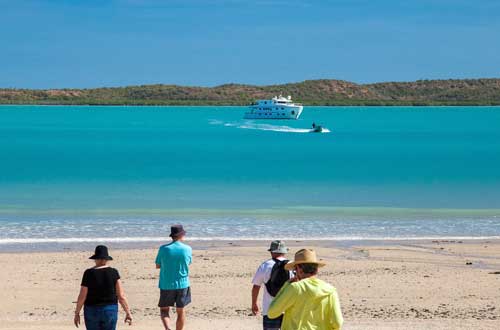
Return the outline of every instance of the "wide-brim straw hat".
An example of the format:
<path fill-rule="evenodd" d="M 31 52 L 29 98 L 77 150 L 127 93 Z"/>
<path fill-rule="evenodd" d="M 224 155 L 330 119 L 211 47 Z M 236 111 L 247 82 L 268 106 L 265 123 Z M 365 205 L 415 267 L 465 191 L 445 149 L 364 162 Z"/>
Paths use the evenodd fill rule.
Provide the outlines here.
<path fill-rule="evenodd" d="M 319 266 L 317 267 L 322 267 L 326 265 L 326 263 L 322 260 L 317 258 L 316 252 L 314 250 L 310 249 L 302 249 L 295 253 L 294 260 L 295 261 L 287 263 L 284 268 L 289 271 L 293 269 L 296 265 L 303 264 L 315 264 Z"/>

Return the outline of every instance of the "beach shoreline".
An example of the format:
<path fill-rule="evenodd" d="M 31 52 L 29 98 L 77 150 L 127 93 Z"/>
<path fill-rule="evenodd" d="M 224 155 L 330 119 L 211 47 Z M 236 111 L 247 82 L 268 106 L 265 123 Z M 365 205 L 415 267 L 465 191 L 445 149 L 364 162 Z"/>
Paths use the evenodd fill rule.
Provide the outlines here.
<path fill-rule="evenodd" d="M 381 239 L 377 238 L 339 239 L 316 238 L 312 239 L 287 238 L 285 239 L 291 247 L 296 246 L 313 246 L 325 248 L 338 248 L 347 249 L 355 247 L 370 246 L 368 247 L 381 246 L 407 246 L 433 244 L 489 244 L 500 245 L 500 238 L 494 237 L 480 237 L 476 238 L 470 237 L 437 237 L 433 238 L 397 238 Z M 141 241 L 141 240 L 120 241 L 103 239 L 95 239 L 89 238 L 88 241 L 79 242 L 21 243 L 4 243 L 0 244 L 0 254 L 11 253 L 38 253 L 67 252 L 81 252 L 93 249 L 98 244 L 105 244 L 111 247 L 115 250 L 136 250 L 153 249 L 170 241 L 169 238 Z M 230 246 L 237 247 L 250 248 L 262 246 L 267 244 L 273 239 L 243 239 L 239 238 L 229 239 L 190 239 L 188 236 L 187 241 L 189 245 L 198 250 L 216 249 Z"/>
<path fill-rule="evenodd" d="M 470 329 L 498 329 L 500 325 L 500 311 L 497 307 L 500 289 L 500 241 L 454 241 L 441 240 L 413 242 L 358 242 L 350 244 L 328 241 L 287 241 L 292 253 L 302 247 L 313 247 L 328 264 L 320 273 L 320 277 L 337 287 L 346 320 L 345 329 L 447 329 L 459 327 Z M 60 329 L 70 327 L 74 305 L 82 273 L 93 264 L 87 259 L 93 248 L 80 245 L 79 249 L 48 252 L 0 252 L 0 267 L 5 270 L 0 275 L 0 289 L 5 297 L 0 302 L 0 322 L 5 329 Z M 250 299 L 251 277 L 260 263 L 268 258 L 267 241 L 233 241 L 192 242 L 194 262 L 191 271 L 193 302 L 188 311 L 188 329 L 234 328 L 241 329 L 259 329 L 261 318 L 250 316 Z M 157 274 L 153 264 L 158 245 L 132 249 L 109 245 L 114 259 L 111 265 L 120 271 L 135 319 L 134 328 L 146 330 L 160 328 L 156 304 L 158 299 Z M 120 329 L 128 328 L 120 325 Z"/>

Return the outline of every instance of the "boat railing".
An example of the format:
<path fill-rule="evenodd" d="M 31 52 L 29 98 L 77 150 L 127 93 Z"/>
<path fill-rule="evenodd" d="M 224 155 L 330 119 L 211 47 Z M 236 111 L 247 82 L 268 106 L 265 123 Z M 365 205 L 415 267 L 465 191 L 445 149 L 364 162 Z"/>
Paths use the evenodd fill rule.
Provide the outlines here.
<path fill-rule="evenodd" d="M 252 102 L 254 103 L 250 103 L 249 106 L 263 106 L 280 105 L 291 105 L 301 106 L 304 104 L 300 103 L 292 102 L 280 103 L 278 102 L 266 104 L 262 104 L 257 102 Z"/>

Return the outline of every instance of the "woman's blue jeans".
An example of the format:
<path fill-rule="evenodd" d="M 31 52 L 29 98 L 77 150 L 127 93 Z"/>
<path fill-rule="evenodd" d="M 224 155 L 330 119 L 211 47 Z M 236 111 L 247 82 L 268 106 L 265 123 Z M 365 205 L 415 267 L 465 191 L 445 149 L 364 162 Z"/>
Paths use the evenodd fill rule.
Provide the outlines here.
<path fill-rule="evenodd" d="M 84 306 L 84 313 L 85 325 L 87 330 L 116 330 L 116 326 L 118 317 L 118 304 L 113 305 L 99 306 Z"/>

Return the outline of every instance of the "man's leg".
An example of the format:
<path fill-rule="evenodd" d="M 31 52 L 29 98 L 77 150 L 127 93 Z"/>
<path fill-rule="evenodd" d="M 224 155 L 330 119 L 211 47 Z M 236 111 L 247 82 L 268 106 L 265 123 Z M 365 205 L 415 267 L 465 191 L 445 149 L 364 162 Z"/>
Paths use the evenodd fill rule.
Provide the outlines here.
<path fill-rule="evenodd" d="M 185 323 L 185 313 L 184 308 L 176 308 L 177 319 L 176 322 L 176 330 L 183 330 Z"/>
<path fill-rule="evenodd" d="M 169 328 L 170 322 L 170 307 L 161 307 L 160 309 L 161 319 L 164 326 L 165 330 L 170 330 L 170 326 Z"/>
<path fill-rule="evenodd" d="M 185 323 L 186 316 L 185 314 L 185 310 L 184 308 L 191 303 L 191 291 L 189 287 L 188 288 L 177 290 L 178 296 L 177 294 L 176 305 L 177 320 L 176 323 L 176 330 L 183 330 Z"/>
<path fill-rule="evenodd" d="M 177 294 L 176 290 L 161 290 L 160 293 L 160 299 L 158 305 L 159 308 L 160 306 L 160 313 L 162 322 L 164 326 L 165 330 L 171 330 L 170 325 L 170 309 L 175 305 L 176 297 L 177 299 Z"/>

